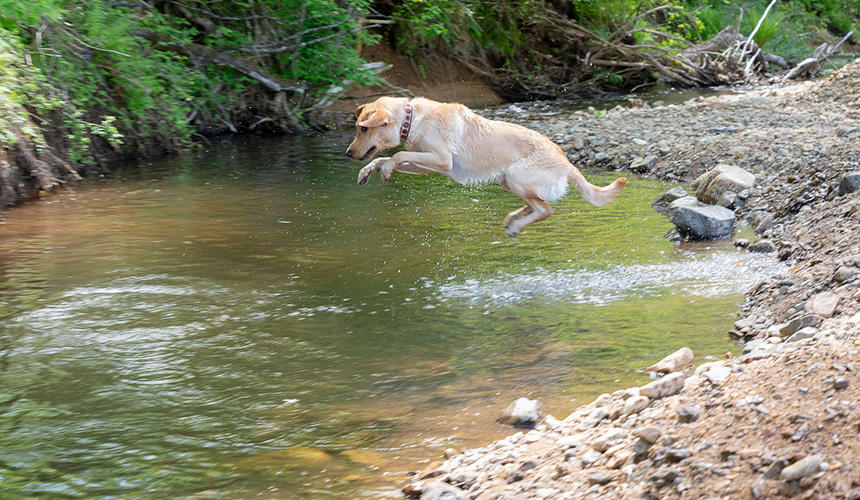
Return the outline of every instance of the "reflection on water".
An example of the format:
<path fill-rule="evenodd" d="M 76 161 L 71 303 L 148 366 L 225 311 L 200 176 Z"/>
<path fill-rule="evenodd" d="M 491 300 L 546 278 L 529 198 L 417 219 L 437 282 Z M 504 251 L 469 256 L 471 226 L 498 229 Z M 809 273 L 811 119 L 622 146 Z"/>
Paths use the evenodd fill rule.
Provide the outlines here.
<path fill-rule="evenodd" d="M 670 186 L 634 179 L 615 204 L 598 210 L 572 195 L 556 205 L 556 215 L 515 239 L 504 238 L 500 222 L 519 202 L 495 186 L 465 188 L 440 177 L 398 175 L 388 184 L 355 185 L 356 167 L 340 158 L 348 138 L 335 134 L 295 139 L 250 139 L 213 145 L 209 150 L 125 168 L 109 181 L 101 181 L 11 210 L 0 227 L 0 495 L 315 498 L 322 495 L 393 497 L 406 474 L 445 449 L 479 445 L 509 432 L 493 419 L 516 396 L 539 397 L 558 418 L 600 392 L 646 381 L 637 370 L 685 344 L 702 356 L 731 350 L 726 334 L 744 287 L 775 271 L 769 258 L 738 253 L 724 244 L 693 248 L 676 247 L 662 238 L 670 223 L 650 209 L 650 201 Z M 595 184 L 606 184 L 615 175 L 592 173 Z"/>

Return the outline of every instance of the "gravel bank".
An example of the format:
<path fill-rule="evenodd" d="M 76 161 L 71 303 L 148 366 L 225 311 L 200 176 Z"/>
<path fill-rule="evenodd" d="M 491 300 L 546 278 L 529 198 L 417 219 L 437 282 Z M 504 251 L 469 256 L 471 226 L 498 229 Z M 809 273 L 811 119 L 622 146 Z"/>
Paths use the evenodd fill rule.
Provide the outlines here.
<path fill-rule="evenodd" d="M 679 105 L 644 104 L 639 101 L 601 113 L 583 112 L 525 123 L 556 140 L 578 166 L 632 171 L 665 180 L 688 182 L 720 164 L 736 165 L 756 175 L 756 186 L 739 193 L 734 208 L 738 222 L 755 228 L 758 242 L 737 242 L 760 251 L 776 251 L 792 271 L 760 282 L 750 290 L 731 335 L 746 341 L 743 356 L 713 361 L 667 375 L 650 385 L 603 395 L 561 420 L 549 416 L 533 430 L 514 434 L 487 447 L 456 454 L 416 475 L 404 492 L 426 498 L 760 498 L 787 497 L 860 499 L 860 289 L 860 190 L 850 192 L 853 173 L 860 172 L 860 63 L 860 59 L 823 80 L 695 99 Z M 511 111 L 508 120 L 523 116 Z"/>

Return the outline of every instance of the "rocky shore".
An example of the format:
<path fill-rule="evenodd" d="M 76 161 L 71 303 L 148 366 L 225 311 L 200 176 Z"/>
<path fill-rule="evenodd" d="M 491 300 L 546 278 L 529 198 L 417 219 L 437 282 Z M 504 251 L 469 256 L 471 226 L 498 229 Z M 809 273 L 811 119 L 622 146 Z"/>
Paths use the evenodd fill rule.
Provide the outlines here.
<path fill-rule="evenodd" d="M 730 335 L 744 342 L 744 355 L 703 362 L 681 352 L 655 368 L 668 373 L 645 386 L 604 394 L 560 420 L 548 414 L 532 430 L 524 430 L 484 448 L 455 452 L 416 475 L 403 491 L 421 499 L 495 498 L 774 498 L 783 497 L 860 499 L 860 290 L 860 191 L 857 187 L 860 171 L 860 63 L 860 59 L 822 80 L 697 98 L 675 106 L 637 101 L 602 112 L 592 110 L 523 123 L 552 137 L 578 166 L 624 170 L 671 181 L 690 182 L 720 166 L 738 167 L 755 177 L 751 185 L 708 202 L 733 214 L 734 227 L 747 225 L 756 237 L 735 242 L 754 251 L 773 251 L 791 267 L 788 273 L 760 282 L 749 291 Z M 516 122 L 518 114 L 512 111 L 504 118 Z"/>

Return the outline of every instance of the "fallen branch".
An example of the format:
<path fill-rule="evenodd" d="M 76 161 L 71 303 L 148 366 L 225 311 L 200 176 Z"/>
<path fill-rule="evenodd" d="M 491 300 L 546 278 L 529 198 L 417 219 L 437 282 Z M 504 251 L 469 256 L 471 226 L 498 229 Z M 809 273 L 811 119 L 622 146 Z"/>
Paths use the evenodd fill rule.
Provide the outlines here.
<path fill-rule="evenodd" d="M 284 91 L 302 94 L 306 92 L 303 88 L 292 85 L 281 79 L 267 73 L 252 63 L 240 57 L 201 45 L 192 43 L 186 44 L 176 43 L 164 36 L 150 31 L 138 30 L 131 33 L 153 42 L 160 49 L 169 50 L 189 57 L 197 64 L 205 65 L 212 64 L 228 66 L 259 82 L 265 87 L 275 92 L 280 92 Z"/>

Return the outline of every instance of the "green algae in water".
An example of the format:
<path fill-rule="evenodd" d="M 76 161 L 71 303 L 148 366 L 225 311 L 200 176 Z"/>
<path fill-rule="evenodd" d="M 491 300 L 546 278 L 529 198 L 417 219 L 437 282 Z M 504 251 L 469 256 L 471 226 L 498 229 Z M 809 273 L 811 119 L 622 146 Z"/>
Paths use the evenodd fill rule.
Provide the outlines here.
<path fill-rule="evenodd" d="M 341 157 L 348 138 L 331 135 L 314 138 L 225 142 L 203 152 L 167 158 L 146 169 L 131 165 L 111 179 L 11 210 L 0 233 L 0 388 L 0 455 L 0 496 L 51 495 L 139 498 L 155 496 L 299 498 L 326 495 L 373 498 L 394 494 L 407 473 L 448 447 L 478 446 L 511 432 L 493 421 L 500 410 L 518 396 L 538 397 L 560 419 L 596 394 L 648 381 L 638 370 L 682 346 L 692 346 L 699 360 L 734 348 L 726 336 L 745 287 L 774 271 L 772 257 L 739 253 L 726 243 L 676 246 L 662 238 L 671 224 L 650 208 L 651 201 L 672 186 L 635 178 L 607 208 L 590 207 L 575 192 L 554 205 L 555 215 L 513 239 L 504 237 L 500 222 L 520 202 L 496 186 L 462 187 L 438 176 L 395 175 L 389 184 L 354 185 L 358 166 Z M 593 184 L 608 184 L 617 174 L 585 172 Z"/>

